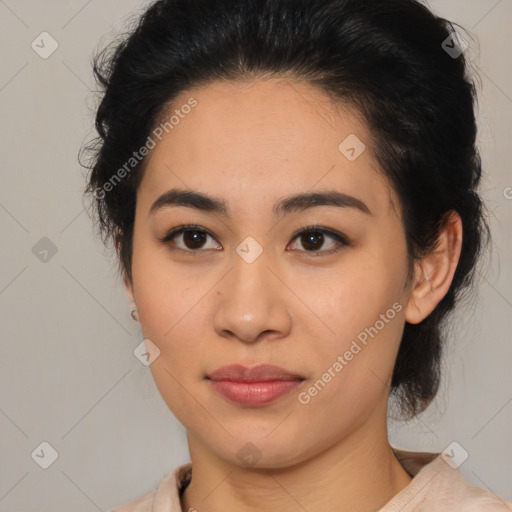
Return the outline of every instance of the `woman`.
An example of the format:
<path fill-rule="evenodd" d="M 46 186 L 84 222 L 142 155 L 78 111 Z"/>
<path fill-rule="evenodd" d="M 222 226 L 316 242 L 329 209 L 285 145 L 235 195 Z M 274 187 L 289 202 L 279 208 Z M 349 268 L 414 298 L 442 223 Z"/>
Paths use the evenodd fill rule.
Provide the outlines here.
<path fill-rule="evenodd" d="M 157 489 L 121 507 L 117 511 L 373 511 L 512 510 L 512 505 L 489 491 L 470 486 L 458 468 L 466 455 L 463 446 L 452 444 L 441 454 L 407 452 L 390 446 L 387 433 L 388 400 L 393 397 L 406 419 L 423 412 L 438 391 L 443 338 L 440 327 L 463 291 L 469 288 L 489 230 L 477 190 L 481 173 L 474 109 L 475 88 L 467 70 L 464 41 L 449 24 L 415 0 L 162 0 L 151 4 L 128 37 L 97 56 L 94 69 L 105 91 L 95 119 L 100 138 L 94 146 L 88 188 L 103 240 L 113 240 L 126 289 L 135 306 L 131 315 L 142 324 L 147 362 L 163 399 L 187 432 L 191 463 L 173 469 Z"/>

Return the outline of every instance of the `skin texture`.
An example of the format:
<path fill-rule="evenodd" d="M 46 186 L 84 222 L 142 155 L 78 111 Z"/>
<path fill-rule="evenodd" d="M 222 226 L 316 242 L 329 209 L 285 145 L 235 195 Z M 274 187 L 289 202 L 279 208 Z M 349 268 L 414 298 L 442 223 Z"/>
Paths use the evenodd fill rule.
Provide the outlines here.
<path fill-rule="evenodd" d="M 414 282 L 406 289 L 407 252 L 397 196 L 380 174 L 371 152 L 370 134 L 359 116 L 347 107 L 336 106 L 321 91 L 305 83 L 273 79 L 237 83 L 217 82 L 185 92 L 172 104 L 177 109 L 193 96 L 198 103 L 151 151 L 137 197 L 132 264 L 133 282 L 124 277 L 127 292 L 137 307 L 144 337 L 156 345 L 161 353 L 151 365 L 152 376 L 166 404 L 186 429 L 194 475 L 182 501 L 183 511 L 192 507 L 201 512 L 257 511 L 376 511 L 412 481 L 391 452 L 386 430 L 386 412 L 391 376 L 405 321 L 416 324 L 427 316 L 448 291 L 459 258 L 462 238 L 461 219 L 455 212 L 441 233 L 436 251 L 416 263 Z M 233 362 L 252 366 L 260 362 L 279 365 L 306 378 L 300 387 L 267 406 L 242 408 L 216 393 L 205 376 L 216 368 Z M 332 189 L 357 197 L 369 207 L 371 216 L 352 208 L 321 206 L 275 218 L 271 210 L 275 202 L 288 195 Z M 299 402 L 298 394 L 312 386 L 347 351 L 358 334 L 376 323 L 395 303 L 400 309 L 307 405 Z M 169 206 L 149 215 L 149 208 L 160 195 L 174 187 L 207 193 L 226 201 L 232 217 L 181 206 Z M 352 242 L 331 255 L 325 252 L 339 245 L 326 233 L 314 252 L 297 230 L 316 224 L 340 232 Z M 180 233 L 173 241 L 160 241 L 172 228 L 185 224 L 198 225 L 212 233 L 191 250 Z M 354 161 L 349 161 L 337 147 L 351 133 L 366 144 L 366 150 Z M 248 235 L 254 238 L 264 251 L 254 262 L 248 264 L 235 250 Z M 236 454 L 250 441 L 261 454 L 256 466 L 244 464 Z"/>

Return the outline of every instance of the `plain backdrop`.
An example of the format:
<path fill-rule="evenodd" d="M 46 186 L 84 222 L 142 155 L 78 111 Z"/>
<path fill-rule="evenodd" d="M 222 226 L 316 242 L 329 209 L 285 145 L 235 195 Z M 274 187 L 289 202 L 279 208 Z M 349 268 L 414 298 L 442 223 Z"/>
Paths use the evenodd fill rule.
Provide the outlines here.
<path fill-rule="evenodd" d="M 91 222 L 83 207 L 84 172 L 76 158 L 81 145 L 94 136 L 92 111 L 97 101 L 91 91 L 96 89 L 90 65 L 92 53 L 125 25 L 126 18 L 147 5 L 139 0 L 0 0 L 0 87 L 1 151 L 0 220 L 1 236 L 0 299 L 2 350 L 0 361 L 0 512 L 72 510 L 76 512 L 107 511 L 152 490 L 171 469 L 189 460 L 185 431 L 164 405 L 148 369 L 132 353 L 142 340 L 140 326 L 130 318 L 130 305 L 112 260 L 94 234 Z M 479 138 L 485 173 L 482 192 L 492 214 L 493 249 L 488 258 L 489 267 L 479 269 L 477 301 L 459 309 L 452 319 L 442 387 L 434 404 L 420 417 L 409 423 L 390 421 L 390 442 L 403 449 L 441 452 L 455 440 L 470 454 L 460 468 L 469 482 L 512 500 L 512 346 L 510 334 L 512 327 L 512 188 L 511 160 L 512 106 L 511 40 L 512 0 L 429 0 L 432 10 L 468 29 L 477 39 L 466 51 L 480 75 Z M 47 59 L 40 56 L 54 44 L 59 46 Z"/>

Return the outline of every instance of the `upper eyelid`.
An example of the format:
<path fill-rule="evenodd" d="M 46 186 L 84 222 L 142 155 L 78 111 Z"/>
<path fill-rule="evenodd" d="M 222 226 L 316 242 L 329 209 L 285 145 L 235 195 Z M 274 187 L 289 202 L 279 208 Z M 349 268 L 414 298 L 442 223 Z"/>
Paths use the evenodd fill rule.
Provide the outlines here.
<path fill-rule="evenodd" d="M 296 231 L 292 235 L 292 240 L 301 234 L 309 232 L 316 232 L 316 231 L 324 233 L 330 236 L 339 238 L 346 239 L 345 235 L 334 230 L 330 228 L 319 226 L 321 225 L 310 225 L 312 226 L 307 226 Z"/>
<path fill-rule="evenodd" d="M 337 240 L 337 241 L 349 245 L 349 239 L 343 234 L 336 231 L 336 230 L 318 225 L 311 225 L 299 229 L 293 233 L 291 239 L 292 241 L 300 235 L 309 232 L 321 232 Z M 198 231 L 206 234 L 219 243 L 218 239 L 206 228 L 198 225 L 183 225 L 172 229 L 160 239 L 161 242 L 165 242 L 171 240 L 175 237 L 187 231 Z M 315 251 L 319 253 L 323 251 Z M 200 252 L 198 251 L 190 251 L 193 252 Z"/>

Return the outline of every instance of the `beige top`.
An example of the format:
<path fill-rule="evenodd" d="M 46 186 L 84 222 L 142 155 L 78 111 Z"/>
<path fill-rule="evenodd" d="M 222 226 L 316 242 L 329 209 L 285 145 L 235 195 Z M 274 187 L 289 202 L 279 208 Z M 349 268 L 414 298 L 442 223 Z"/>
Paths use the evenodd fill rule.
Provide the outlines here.
<path fill-rule="evenodd" d="M 512 512 L 512 503 L 488 491 L 470 485 L 465 479 L 459 468 L 454 469 L 442 458 L 441 454 L 422 452 L 410 452 L 393 448 L 394 453 L 404 468 L 413 478 L 409 484 L 377 512 Z M 190 482 L 192 465 L 190 462 L 176 468 L 164 478 L 156 490 L 151 491 L 140 498 L 110 512 L 183 512 L 180 502 L 180 494 Z"/>

